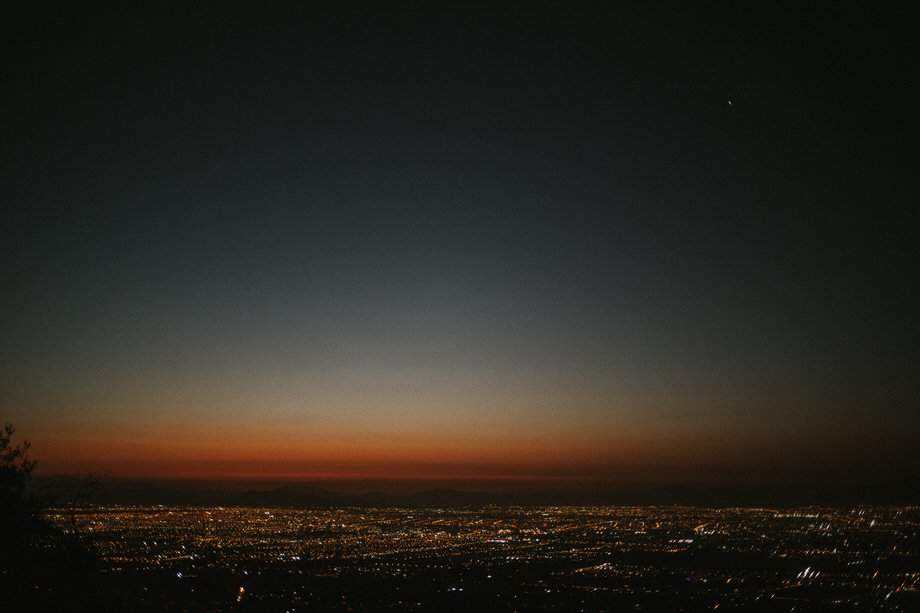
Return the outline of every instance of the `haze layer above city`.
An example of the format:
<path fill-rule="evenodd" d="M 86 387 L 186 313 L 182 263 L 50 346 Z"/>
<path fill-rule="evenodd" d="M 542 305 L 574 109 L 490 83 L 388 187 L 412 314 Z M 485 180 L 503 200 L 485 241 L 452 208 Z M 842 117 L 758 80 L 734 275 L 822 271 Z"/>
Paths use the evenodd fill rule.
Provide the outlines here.
<path fill-rule="evenodd" d="M 915 228 L 904 216 L 916 203 L 913 173 L 912 18 L 868 3 L 826 6 L 672 3 L 563 3 L 337 6 L 313 3 L 209 7 L 167 3 L 97 12 L 84 6 L 24 6 L 1 20 L 5 40 L 0 247 L 0 419 L 32 444 L 37 476 L 103 474 L 122 479 L 320 483 L 348 489 L 456 487 L 480 491 L 659 487 L 834 487 L 858 491 L 917 490 L 920 376 Z"/>

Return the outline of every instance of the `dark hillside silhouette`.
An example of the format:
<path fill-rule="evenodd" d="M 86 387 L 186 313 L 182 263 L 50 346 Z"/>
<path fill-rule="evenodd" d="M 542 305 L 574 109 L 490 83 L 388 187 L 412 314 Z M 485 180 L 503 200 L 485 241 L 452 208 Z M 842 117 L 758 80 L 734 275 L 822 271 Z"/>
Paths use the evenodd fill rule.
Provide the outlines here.
<path fill-rule="evenodd" d="M 27 488 L 36 462 L 29 457 L 29 441 L 13 443 L 15 428 L 7 423 L 0 432 L 0 592 L 6 605 L 17 611 L 72 611 L 107 610 L 102 600 L 105 590 L 100 589 L 99 558 L 73 535 L 58 529 L 42 518 L 42 506 L 37 498 L 29 493 Z"/>
<path fill-rule="evenodd" d="M 34 506 L 25 496 L 26 487 L 36 462 L 30 460 L 28 453 L 30 445 L 27 441 L 13 445 L 12 439 L 15 429 L 7 423 L 0 434 L 0 540 L 4 545 L 0 552 L 0 563 L 5 570 L 12 559 L 22 555 L 30 545 L 29 538 L 37 526 L 37 519 Z"/>

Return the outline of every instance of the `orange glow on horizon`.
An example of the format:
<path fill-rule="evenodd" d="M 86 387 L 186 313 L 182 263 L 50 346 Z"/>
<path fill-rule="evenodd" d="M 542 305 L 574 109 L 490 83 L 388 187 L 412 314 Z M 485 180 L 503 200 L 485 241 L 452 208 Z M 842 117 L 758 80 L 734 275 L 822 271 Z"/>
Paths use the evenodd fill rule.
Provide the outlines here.
<path fill-rule="evenodd" d="M 454 420 L 433 428 L 431 419 L 385 421 L 380 413 L 362 423 L 289 417 L 248 427 L 253 418 L 208 421 L 201 417 L 139 424 L 128 421 L 89 421 L 50 427 L 37 420 L 16 426 L 32 444 L 31 456 L 38 461 L 35 475 L 103 473 L 116 478 L 236 480 L 432 480 L 612 482 L 618 483 L 711 481 L 762 475 L 795 475 L 800 466 L 828 464 L 827 458 L 844 458 L 850 449 L 890 449 L 888 442 L 875 440 L 867 428 L 857 435 L 830 437 L 820 443 L 781 426 L 754 428 L 724 426 L 717 430 L 705 421 L 650 419 L 644 422 L 626 417 L 576 422 L 559 413 L 538 419 L 476 418 Z"/>
<path fill-rule="evenodd" d="M 485 433 L 480 437 L 441 434 L 374 438 L 361 436 L 332 439 L 314 437 L 292 442 L 291 437 L 225 437 L 199 438 L 189 435 L 155 439 L 129 435 L 89 437 L 49 436 L 33 441 L 33 457 L 39 459 L 36 475 L 102 473 L 115 478 L 295 481 L 360 480 L 520 481 L 615 482 L 619 483 L 664 482 L 679 476 L 683 481 L 704 474 L 743 473 L 757 447 L 766 458 L 772 445 L 763 440 L 718 441 L 713 439 L 679 440 L 624 435 L 618 439 L 588 436 L 560 438 L 534 434 L 504 437 L 500 432 Z"/>

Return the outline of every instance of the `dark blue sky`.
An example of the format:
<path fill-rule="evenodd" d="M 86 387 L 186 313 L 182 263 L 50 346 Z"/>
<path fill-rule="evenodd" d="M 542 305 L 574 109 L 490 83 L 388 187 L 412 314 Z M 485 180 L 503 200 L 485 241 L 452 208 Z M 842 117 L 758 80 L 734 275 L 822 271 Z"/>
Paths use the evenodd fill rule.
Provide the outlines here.
<path fill-rule="evenodd" d="M 835 466 L 860 467 L 853 479 L 871 480 L 881 469 L 902 481 L 916 477 L 909 435 L 918 430 L 916 255 L 906 211 L 914 205 L 910 82 L 916 70 L 908 16 L 867 6 L 669 4 L 603 7 L 594 4 L 320 9 L 291 5 L 208 8 L 156 3 L 95 13 L 85 8 L 12 10 L 3 21 L 6 42 L 0 292 L 0 415 L 32 440 L 50 472 L 116 465 L 126 474 L 163 475 L 170 461 L 198 466 L 194 475 L 584 477 L 613 484 L 639 474 L 652 480 L 785 479 L 810 462 L 807 479 L 824 479 Z"/>

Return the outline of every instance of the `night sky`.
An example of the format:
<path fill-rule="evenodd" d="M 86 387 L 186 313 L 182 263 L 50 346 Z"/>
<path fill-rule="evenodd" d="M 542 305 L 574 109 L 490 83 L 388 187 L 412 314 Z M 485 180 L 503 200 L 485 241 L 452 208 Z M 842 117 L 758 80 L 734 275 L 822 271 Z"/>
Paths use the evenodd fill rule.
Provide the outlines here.
<path fill-rule="evenodd" d="M 0 146 L 0 422 L 14 423 L 44 475 L 104 470 L 115 476 L 153 478 L 418 480 L 471 487 L 590 487 L 727 483 L 916 487 L 920 462 L 920 309 L 916 247 L 916 99 L 908 94 L 918 75 L 914 19 L 870 3 L 663 3 L 449 5 L 372 3 L 332 8 L 306 3 L 235 5 L 151 2 L 98 11 L 80 6 L 3 9 L 4 78 Z"/>

